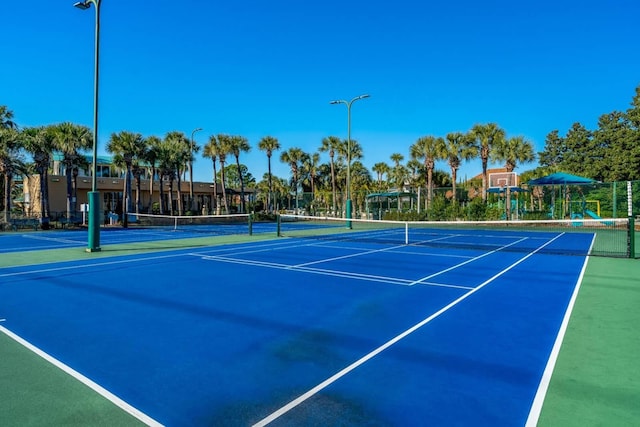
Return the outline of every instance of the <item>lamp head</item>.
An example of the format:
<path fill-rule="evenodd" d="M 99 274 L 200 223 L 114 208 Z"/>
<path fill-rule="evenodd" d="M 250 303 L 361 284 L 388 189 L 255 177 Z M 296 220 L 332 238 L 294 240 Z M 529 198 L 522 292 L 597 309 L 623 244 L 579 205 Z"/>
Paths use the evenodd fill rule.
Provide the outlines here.
<path fill-rule="evenodd" d="M 362 99 L 370 97 L 370 95 L 368 94 L 364 94 L 359 96 L 355 99 Z"/>
<path fill-rule="evenodd" d="M 339 104 L 344 102 L 345 101 L 338 100 L 334 100 L 329 102 L 331 103 L 329 104 Z"/>
<path fill-rule="evenodd" d="M 86 10 L 90 8 L 90 5 L 88 1 L 80 1 L 82 2 L 78 2 L 74 3 L 74 7 L 76 7 L 83 10 Z"/>

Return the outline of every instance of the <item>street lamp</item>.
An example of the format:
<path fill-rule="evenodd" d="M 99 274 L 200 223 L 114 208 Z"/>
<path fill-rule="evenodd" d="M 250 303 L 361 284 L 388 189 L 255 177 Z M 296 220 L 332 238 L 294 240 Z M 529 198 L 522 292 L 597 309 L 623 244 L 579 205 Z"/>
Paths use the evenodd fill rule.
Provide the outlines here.
<path fill-rule="evenodd" d="M 100 215 L 101 211 L 100 200 L 100 194 L 97 190 L 97 155 L 98 133 L 98 110 L 99 78 L 99 45 L 100 23 L 100 6 L 101 0 L 86 0 L 74 3 L 74 6 L 80 9 L 85 10 L 89 9 L 92 3 L 96 11 L 95 18 L 95 54 L 94 77 L 94 115 L 93 138 L 92 181 L 92 190 L 88 194 L 89 213 L 88 220 L 88 245 L 86 249 L 87 252 L 96 252 L 101 250 L 100 245 Z"/>
<path fill-rule="evenodd" d="M 343 100 L 336 100 L 330 101 L 330 104 L 344 104 L 347 106 L 348 124 L 347 153 L 347 197 L 346 208 L 347 228 L 351 228 L 351 221 L 349 221 L 352 217 L 351 185 L 350 173 L 351 159 L 351 140 L 350 136 L 351 130 L 351 105 L 356 101 L 362 99 L 367 98 L 371 95 L 365 94 L 353 98 L 349 101 Z"/>
<path fill-rule="evenodd" d="M 191 132 L 190 159 L 189 169 L 190 173 L 190 182 L 189 186 L 190 194 L 190 207 L 192 214 L 195 214 L 194 192 L 193 187 L 193 163 L 194 141 L 194 134 L 199 131 L 204 130 L 201 128 L 196 128 Z"/>

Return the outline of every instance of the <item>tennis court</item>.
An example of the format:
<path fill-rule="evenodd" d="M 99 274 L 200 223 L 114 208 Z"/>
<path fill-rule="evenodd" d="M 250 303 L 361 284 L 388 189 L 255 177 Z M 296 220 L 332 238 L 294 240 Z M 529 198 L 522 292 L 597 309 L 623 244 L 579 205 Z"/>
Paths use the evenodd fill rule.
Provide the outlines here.
<path fill-rule="evenodd" d="M 0 269 L 0 325 L 5 333 L 25 341 L 145 423 L 171 425 L 521 425 L 537 421 L 548 378 L 547 367 L 554 358 L 585 264 L 585 256 L 563 256 L 545 250 L 554 246 L 582 246 L 586 254 L 594 239 L 588 233 L 526 234 L 503 235 L 496 245 L 494 230 L 491 236 L 476 232 L 440 234 L 439 239 L 457 241 L 452 247 L 382 242 L 373 237 L 326 239 L 272 239 L 115 256 L 5 267 Z M 478 249 L 477 241 L 494 240 L 492 250 Z"/>

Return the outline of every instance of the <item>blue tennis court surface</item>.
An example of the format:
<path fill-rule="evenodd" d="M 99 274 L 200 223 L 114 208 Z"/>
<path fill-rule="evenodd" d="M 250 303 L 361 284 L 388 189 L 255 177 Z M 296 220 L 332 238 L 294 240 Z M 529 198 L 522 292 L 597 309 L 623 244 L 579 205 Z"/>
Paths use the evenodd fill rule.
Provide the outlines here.
<path fill-rule="evenodd" d="M 157 228 L 102 228 L 100 236 L 102 246 L 121 244 L 145 242 L 153 242 L 177 239 L 185 239 L 209 236 L 249 234 L 247 224 L 243 225 L 227 225 L 216 227 L 204 227 L 192 226 L 177 230 Z M 86 229 L 73 230 L 0 234 L 0 253 L 80 247 L 87 246 L 88 236 Z M 275 227 L 271 224 L 260 223 L 253 225 L 254 233 L 270 232 L 275 236 Z"/>
<path fill-rule="evenodd" d="M 173 425 L 457 425 L 512 426 L 526 423 L 566 312 L 586 261 L 582 256 L 552 256 L 536 250 L 559 242 L 552 236 L 529 252 L 501 250 L 485 251 L 347 241 L 321 241 L 285 239 L 139 255 L 0 269 L 0 318 L 7 319 L 0 325 L 129 404 L 129 412 L 141 411 L 146 422 Z"/>

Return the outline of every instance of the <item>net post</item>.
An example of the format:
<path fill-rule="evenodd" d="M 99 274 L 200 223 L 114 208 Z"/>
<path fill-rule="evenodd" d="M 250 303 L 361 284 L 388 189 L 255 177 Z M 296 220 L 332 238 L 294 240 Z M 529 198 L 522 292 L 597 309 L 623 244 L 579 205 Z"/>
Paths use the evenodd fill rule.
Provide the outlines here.
<path fill-rule="evenodd" d="M 631 181 L 627 181 L 627 191 L 628 229 L 627 245 L 628 255 L 629 258 L 635 258 L 635 223 L 633 215 L 632 185 Z"/>
<path fill-rule="evenodd" d="M 630 216 L 628 219 L 628 229 L 627 246 L 628 258 L 635 258 L 635 224 L 634 217 Z"/>
<path fill-rule="evenodd" d="M 277 230 L 276 228 L 277 237 L 282 237 L 281 230 L 281 216 L 280 214 L 276 214 L 276 216 Z"/>
<path fill-rule="evenodd" d="M 248 217 L 248 231 L 250 236 L 252 236 L 253 220 L 253 214 L 249 214 Z"/>
<path fill-rule="evenodd" d="M 405 245 L 408 245 L 409 243 L 409 230 L 408 232 L 409 227 L 409 223 L 407 222 L 405 222 Z"/>

